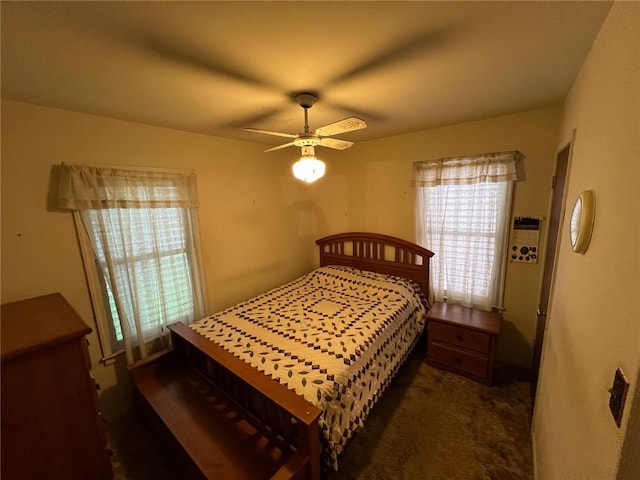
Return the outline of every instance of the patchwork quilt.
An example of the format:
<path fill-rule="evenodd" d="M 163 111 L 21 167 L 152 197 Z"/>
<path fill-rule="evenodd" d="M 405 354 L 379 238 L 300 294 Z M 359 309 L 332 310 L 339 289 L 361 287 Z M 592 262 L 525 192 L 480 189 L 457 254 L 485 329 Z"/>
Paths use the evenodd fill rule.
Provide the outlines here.
<path fill-rule="evenodd" d="M 415 344 L 425 325 L 425 316 L 428 309 L 427 300 L 416 283 L 410 280 L 341 266 L 326 266 L 315 270 L 285 285 L 191 324 L 191 328 L 321 408 L 322 412 L 319 422 L 324 441 L 324 462 L 337 469 L 338 457 L 355 431 L 362 426 L 371 409 Z"/>

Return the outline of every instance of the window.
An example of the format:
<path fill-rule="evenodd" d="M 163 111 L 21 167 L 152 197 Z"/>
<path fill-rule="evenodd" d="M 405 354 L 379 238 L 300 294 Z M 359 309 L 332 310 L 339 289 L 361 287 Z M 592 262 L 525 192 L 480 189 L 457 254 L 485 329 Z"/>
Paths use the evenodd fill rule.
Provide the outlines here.
<path fill-rule="evenodd" d="M 66 166 L 62 169 L 60 187 L 60 206 L 73 210 L 82 249 L 104 354 L 107 358 L 113 352 L 124 349 L 129 363 L 148 354 L 156 343 L 162 345 L 167 335 L 166 325 L 178 321 L 189 323 L 204 315 L 204 302 L 197 235 L 195 175 L 191 173 L 166 172 Z"/>
<path fill-rule="evenodd" d="M 515 178 L 515 162 L 518 156 L 516 151 L 470 157 L 446 159 L 414 163 L 416 190 L 416 230 L 419 243 L 435 253 L 431 265 L 431 285 L 435 301 L 446 301 L 486 309 L 493 307 L 502 308 L 502 303 L 507 237 L 512 195 L 512 183 Z"/>

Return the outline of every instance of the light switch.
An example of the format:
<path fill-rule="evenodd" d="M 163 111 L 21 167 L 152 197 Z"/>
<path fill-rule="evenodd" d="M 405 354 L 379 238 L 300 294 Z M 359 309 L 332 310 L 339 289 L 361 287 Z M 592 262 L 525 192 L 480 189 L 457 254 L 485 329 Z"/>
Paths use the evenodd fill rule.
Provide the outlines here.
<path fill-rule="evenodd" d="M 613 384 L 609 392 L 610 393 L 609 406 L 617 426 L 620 428 L 623 411 L 629 385 L 629 383 L 620 368 L 618 368 L 615 373 Z"/>

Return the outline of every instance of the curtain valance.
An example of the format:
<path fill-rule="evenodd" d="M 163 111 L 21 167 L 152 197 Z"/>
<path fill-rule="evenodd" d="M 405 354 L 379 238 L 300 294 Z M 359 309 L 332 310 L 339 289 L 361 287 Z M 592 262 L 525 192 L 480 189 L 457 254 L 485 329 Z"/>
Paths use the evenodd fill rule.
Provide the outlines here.
<path fill-rule="evenodd" d="M 197 184 L 195 172 L 172 172 L 153 170 L 143 170 L 86 166 L 64 164 L 61 166 L 58 196 L 58 207 L 62 209 L 75 210 L 121 208 L 166 208 L 170 207 L 193 208 L 198 206 Z"/>
<path fill-rule="evenodd" d="M 441 185 L 469 185 L 479 183 L 517 181 L 516 163 L 522 154 L 517 151 L 484 154 L 472 156 L 446 158 L 426 161 L 414 162 L 414 178 L 415 186 L 422 187 L 429 187 Z"/>

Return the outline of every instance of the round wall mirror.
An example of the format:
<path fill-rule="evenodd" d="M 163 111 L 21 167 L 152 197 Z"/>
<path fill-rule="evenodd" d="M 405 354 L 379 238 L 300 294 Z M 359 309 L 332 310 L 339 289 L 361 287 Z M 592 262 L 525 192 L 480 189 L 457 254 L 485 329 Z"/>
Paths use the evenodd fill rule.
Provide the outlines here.
<path fill-rule="evenodd" d="M 570 223 L 570 238 L 571 246 L 574 252 L 584 254 L 588 248 L 592 233 L 595 213 L 594 196 L 592 190 L 588 190 L 582 192 L 576 200 L 571 214 Z"/>

